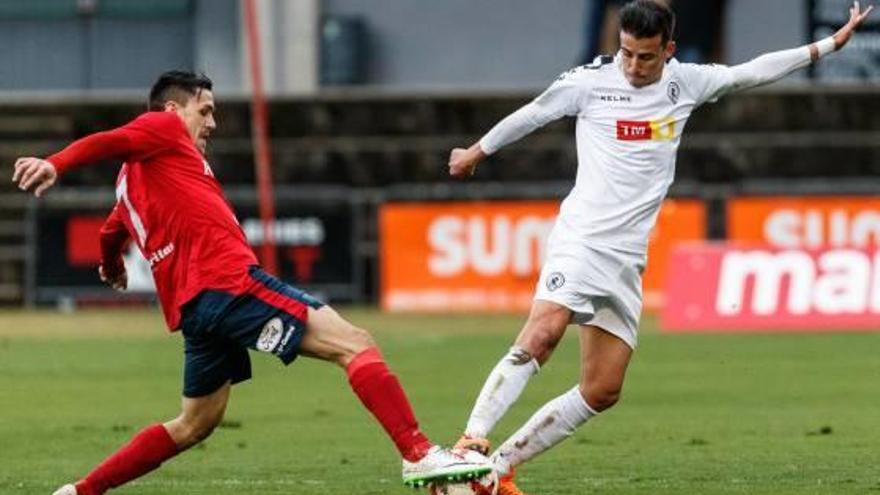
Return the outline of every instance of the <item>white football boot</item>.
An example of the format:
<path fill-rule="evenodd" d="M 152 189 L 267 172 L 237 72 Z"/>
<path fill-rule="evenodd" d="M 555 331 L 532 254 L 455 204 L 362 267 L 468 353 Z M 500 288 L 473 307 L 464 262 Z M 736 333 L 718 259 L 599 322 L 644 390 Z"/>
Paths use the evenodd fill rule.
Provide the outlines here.
<path fill-rule="evenodd" d="M 72 484 L 68 484 L 63 486 L 54 492 L 53 495 L 78 495 L 76 487 Z"/>
<path fill-rule="evenodd" d="M 492 465 L 486 457 L 474 451 L 454 451 L 434 445 L 423 458 L 416 462 L 403 461 L 402 475 L 404 484 L 413 487 L 419 488 L 427 486 L 431 481 L 463 481 L 478 478 L 492 471 Z"/>

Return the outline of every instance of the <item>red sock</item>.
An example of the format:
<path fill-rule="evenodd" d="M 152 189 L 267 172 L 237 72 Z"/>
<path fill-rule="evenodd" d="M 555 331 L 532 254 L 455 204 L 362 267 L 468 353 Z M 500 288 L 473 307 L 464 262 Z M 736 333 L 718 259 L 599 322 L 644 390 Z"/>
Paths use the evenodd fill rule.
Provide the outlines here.
<path fill-rule="evenodd" d="M 351 386 L 367 409 L 374 415 L 394 442 L 402 457 L 412 462 L 420 460 L 433 445 L 419 429 L 418 424 L 409 402 L 397 378 L 387 367 L 378 349 L 371 347 L 357 354 L 346 368 Z"/>
<path fill-rule="evenodd" d="M 139 477 L 157 468 L 166 460 L 178 454 L 177 446 L 163 425 L 157 424 L 146 428 L 137 433 L 127 444 L 105 460 L 82 480 L 76 484 L 78 495 L 103 495 L 106 491 Z"/>

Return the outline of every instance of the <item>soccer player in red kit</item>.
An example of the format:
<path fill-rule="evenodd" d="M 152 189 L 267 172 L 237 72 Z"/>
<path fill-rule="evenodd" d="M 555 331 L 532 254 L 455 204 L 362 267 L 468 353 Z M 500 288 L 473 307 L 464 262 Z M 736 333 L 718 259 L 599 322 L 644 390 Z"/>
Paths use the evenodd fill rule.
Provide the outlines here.
<path fill-rule="evenodd" d="M 262 271 L 204 155 L 209 136 L 216 127 L 212 83 L 207 77 L 187 72 L 173 71 L 162 74 L 151 90 L 148 111 L 121 128 L 89 135 L 46 159 L 29 157 L 16 160 L 13 180 L 23 190 L 33 189 L 39 197 L 66 171 L 82 165 L 113 158 L 124 160 L 116 185 L 117 202 L 101 231 L 100 278 L 116 289 L 126 289 L 127 281 L 121 250 L 130 237 L 149 261 L 168 328 L 183 333 L 185 356 L 182 411 L 174 420 L 146 427 L 80 481 L 60 487 L 54 495 L 98 495 L 158 468 L 163 462 L 207 438 L 223 417 L 232 384 L 251 378 L 248 349 L 273 354 L 287 365 L 300 354 L 335 363 L 346 370 L 351 387 L 389 435 L 403 458 L 403 482 L 417 487 L 435 479 L 475 478 L 490 471 L 487 461 L 478 455 L 448 451 L 432 444 L 420 429 L 404 391 L 368 333 L 346 321 L 328 306 Z"/>

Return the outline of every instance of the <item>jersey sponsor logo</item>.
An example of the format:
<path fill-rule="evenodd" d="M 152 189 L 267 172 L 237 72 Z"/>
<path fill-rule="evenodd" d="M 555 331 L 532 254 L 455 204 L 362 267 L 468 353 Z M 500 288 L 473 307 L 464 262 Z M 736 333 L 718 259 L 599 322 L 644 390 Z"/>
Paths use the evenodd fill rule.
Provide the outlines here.
<path fill-rule="evenodd" d="M 171 255 L 174 251 L 175 247 L 173 242 L 169 242 L 169 243 L 157 250 L 152 253 L 148 258 L 149 263 L 151 268 L 161 261 L 165 259 Z"/>
<path fill-rule="evenodd" d="M 598 97 L 600 101 L 612 103 L 628 103 L 632 102 L 632 97 L 627 95 L 605 94 L 599 94 Z"/>
<path fill-rule="evenodd" d="M 638 121 L 618 120 L 616 125 L 617 131 L 617 139 L 624 141 L 645 141 L 649 140 L 660 141 L 666 141 L 674 139 L 675 135 L 675 120 L 671 117 L 659 120 L 643 121 Z"/>
<path fill-rule="evenodd" d="M 560 272 L 552 272 L 549 276 L 546 282 L 546 286 L 549 291 L 554 291 L 562 287 L 565 283 L 565 279 L 564 275 Z"/>
<path fill-rule="evenodd" d="M 281 318 L 275 317 L 270 320 L 264 325 L 256 344 L 256 348 L 258 351 L 270 353 L 274 352 L 279 345 L 284 337 L 284 326 Z"/>
<path fill-rule="evenodd" d="M 670 81 L 667 87 L 667 95 L 673 104 L 677 104 L 679 100 L 681 91 L 679 84 L 675 81 Z"/>

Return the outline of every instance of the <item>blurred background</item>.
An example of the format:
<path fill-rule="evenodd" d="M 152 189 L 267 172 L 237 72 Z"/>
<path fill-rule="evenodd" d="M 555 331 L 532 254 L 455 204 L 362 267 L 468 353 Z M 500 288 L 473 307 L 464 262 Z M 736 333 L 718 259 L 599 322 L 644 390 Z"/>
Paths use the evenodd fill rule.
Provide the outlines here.
<path fill-rule="evenodd" d="M 248 237 L 261 254 L 266 235 L 258 213 L 260 200 L 275 202 L 272 247 L 280 276 L 333 302 L 378 305 L 389 311 L 525 311 L 539 270 L 543 244 L 561 199 L 573 185 L 576 163 L 572 120 L 559 121 L 498 153 L 467 184 L 450 181 L 445 170 L 450 148 L 470 145 L 499 120 L 535 96 L 561 72 L 616 49 L 616 13 L 621 2 L 597 0 L 445 0 L 441 2 L 393 0 L 0 0 L 0 170 L 9 178 L 16 156 L 46 156 L 84 135 L 123 124 L 144 110 L 147 91 L 159 73 L 174 67 L 204 72 L 215 81 L 219 126 L 209 145 L 208 159 L 235 206 Z M 646 307 L 653 312 L 664 311 L 664 323 L 671 329 L 873 327 L 880 307 L 880 258 L 872 254 L 880 233 L 880 202 L 876 195 L 880 165 L 880 16 L 874 15 L 844 51 L 772 86 L 726 98 L 695 113 L 681 144 L 675 182 L 654 233 L 645 283 Z M 114 201 L 113 185 L 118 163 L 72 171 L 46 199 L 37 202 L 0 180 L 0 303 L 11 306 L 83 306 L 151 303 L 154 299 L 148 266 L 133 248 L 127 257 L 133 291 L 121 295 L 100 286 L 95 270 L 98 259 L 97 230 Z M 674 0 L 681 61 L 737 64 L 765 52 L 798 46 L 832 33 L 847 20 L 849 0 Z M 256 78 L 267 98 L 272 193 L 257 194 L 254 145 Z"/>

